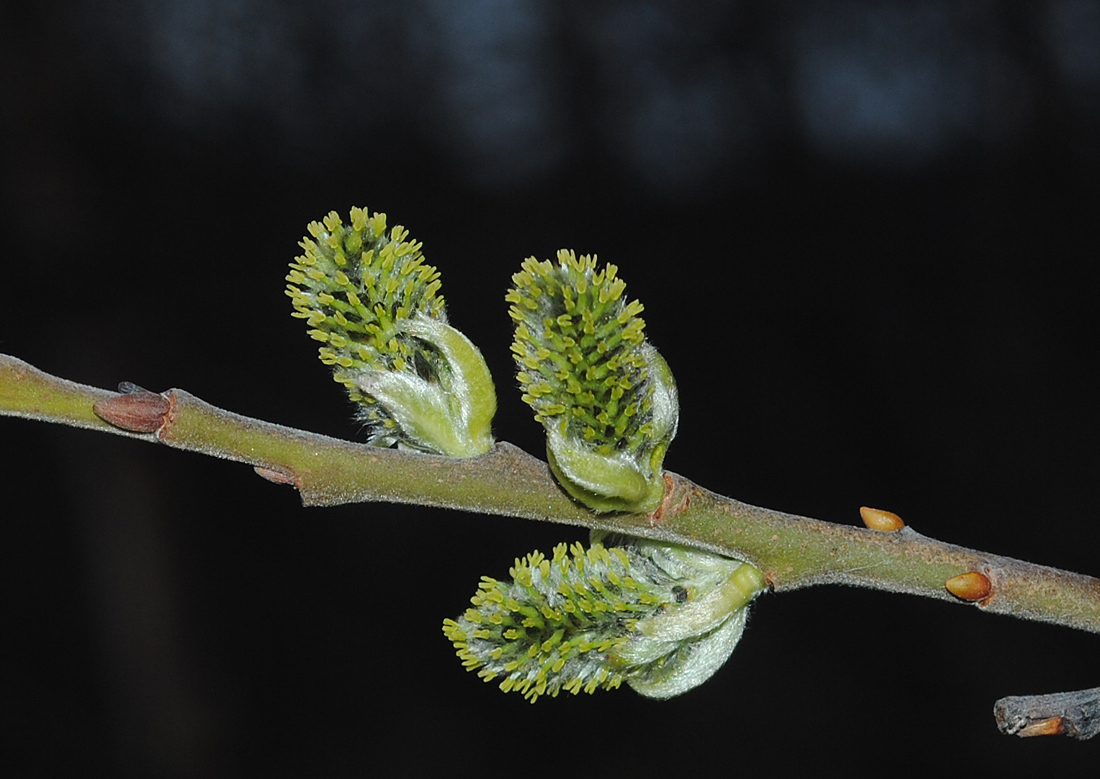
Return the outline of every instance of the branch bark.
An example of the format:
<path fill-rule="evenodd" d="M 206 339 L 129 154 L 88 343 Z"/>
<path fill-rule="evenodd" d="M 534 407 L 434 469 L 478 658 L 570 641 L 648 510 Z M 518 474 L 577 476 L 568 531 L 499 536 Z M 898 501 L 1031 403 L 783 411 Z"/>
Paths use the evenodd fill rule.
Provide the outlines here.
<path fill-rule="evenodd" d="M 452 458 L 366 446 L 269 423 L 219 409 L 183 391 L 115 393 L 53 377 L 20 360 L 0 354 L 0 414 L 99 430 L 249 464 L 267 479 L 296 487 L 305 506 L 378 501 L 408 503 L 585 526 L 700 547 L 750 562 L 763 572 L 772 591 L 780 592 L 819 584 L 846 584 L 951 601 L 987 611 L 1100 633 L 1100 579 L 939 542 L 906 527 L 890 532 L 839 525 L 748 505 L 709 491 L 676 474 L 665 473 L 666 493 L 662 506 L 648 514 L 596 514 L 574 502 L 558 486 L 546 463 L 503 441 L 477 458 Z M 966 574 L 988 580 L 975 597 L 953 595 L 946 582 Z"/>

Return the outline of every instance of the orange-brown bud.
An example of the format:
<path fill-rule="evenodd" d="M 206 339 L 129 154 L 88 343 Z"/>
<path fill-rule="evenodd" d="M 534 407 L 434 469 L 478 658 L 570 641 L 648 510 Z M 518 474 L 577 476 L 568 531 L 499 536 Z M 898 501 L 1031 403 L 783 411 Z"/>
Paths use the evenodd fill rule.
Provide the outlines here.
<path fill-rule="evenodd" d="M 866 507 L 860 507 L 860 513 L 861 517 L 866 527 L 875 530 L 890 532 L 901 530 L 905 525 L 904 521 L 896 514 L 888 511 Z"/>
<path fill-rule="evenodd" d="M 1058 716 L 1054 716 L 1049 718 L 1031 723 L 1018 731 L 1016 734 L 1020 738 L 1049 735 L 1058 735 L 1064 732 L 1064 727 L 1062 717 Z"/>
<path fill-rule="evenodd" d="M 946 589 L 952 594 L 961 599 L 969 601 L 980 601 L 988 597 L 993 589 L 988 577 L 978 571 L 971 571 L 948 579 L 945 583 Z"/>

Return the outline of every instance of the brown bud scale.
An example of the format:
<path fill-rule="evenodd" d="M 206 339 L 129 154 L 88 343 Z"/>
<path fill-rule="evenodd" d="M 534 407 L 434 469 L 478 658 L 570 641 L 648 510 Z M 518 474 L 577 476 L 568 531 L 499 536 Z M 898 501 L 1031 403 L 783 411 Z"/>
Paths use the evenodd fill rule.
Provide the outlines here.
<path fill-rule="evenodd" d="M 300 485 L 296 476 L 281 469 L 268 467 L 259 465 L 254 466 L 255 473 L 265 479 L 274 483 L 283 484 L 299 487 Z"/>
<path fill-rule="evenodd" d="M 92 406 L 95 414 L 110 424 L 133 433 L 151 433 L 157 431 L 166 421 L 170 408 L 169 400 L 162 395 L 146 391 L 138 391 L 102 399 Z"/>

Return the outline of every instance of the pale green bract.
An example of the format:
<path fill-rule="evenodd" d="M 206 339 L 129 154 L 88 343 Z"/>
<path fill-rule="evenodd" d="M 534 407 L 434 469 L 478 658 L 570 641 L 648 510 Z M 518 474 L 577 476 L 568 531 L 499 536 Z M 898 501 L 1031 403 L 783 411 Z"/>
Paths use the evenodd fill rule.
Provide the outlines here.
<path fill-rule="evenodd" d="M 647 697 L 666 698 L 678 695 L 706 681 L 728 658 L 744 629 L 749 601 L 765 587 L 762 573 L 747 563 L 684 547 L 594 532 L 591 547 L 558 545 L 549 559 L 536 551 L 513 565 L 510 582 L 484 577 L 470 608 L 456 620 L 445 620 L 443 628 L 465 666 L 487 681 L 499 680 L 501 690 L 519 692 L 532 701 L 544 695 L 617 688 L 624 682 Z"/>
<path fill-rule="evenodd" d="M 321 342 L 320 360 L 333 368 L 334 379 L 346 388 L 352 401 L 360 405 L 357 415 L 367 425 L 370 443 L 454 456 L 471 456 L 486 452 L 492 446 L 491 423 L 496 407 L 495 389 L 481 352 L 460 332 L 447 323 L 437 270 L 424 262 L 420 243 L 410 240 L 404 227 L 395 226 L 387 232 L 385 215 L 353 207 L 349 226 L 334 212 L 308 226 L 310 235 L 299 244 L 305 252 L 291 263 L 287 289 L 297 317 L 306 319 L 311 337 Z"/>

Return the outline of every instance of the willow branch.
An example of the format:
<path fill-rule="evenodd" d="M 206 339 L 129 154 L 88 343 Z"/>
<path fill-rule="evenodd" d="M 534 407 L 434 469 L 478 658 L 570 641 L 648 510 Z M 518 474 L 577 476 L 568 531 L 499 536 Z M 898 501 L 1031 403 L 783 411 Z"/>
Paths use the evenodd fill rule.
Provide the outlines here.
<path fill-rule="evenodd" d="M 1100 581 L 1094 578 L 935 541 L 907 527 L 893 533 L 839 525 L 753 506 L 708 491 L 677 474 L 667 473 L 665 502 L 652 513 L 596 514 L 574 502 L 557 485 L 546 463 L 503 441 L 478 457 L 454 458 L 366 446 L 269 423 L 219 409 L 179 389 L 128 396 L 55 378 L 17 359 L 0 355 L 0 413 L 114 433 L 249 464 L 266 478 L 295 486 L 307 507 L 378 501 L 425 505 L 598 528 L 700 547 L 748 561 L 764 572 L 772 590 L 780 592 L 818 584 L 846 584 L 964 603 L 992 612 L 1100 633 Z M 972 598 L 959 598 L 944 585 L 949 579 L 974 572 L 988 580 L 988 588 Z M 107 422 L 93 409 L 97 407 L 118 423 Z M 152 425 L 140 417 L 152 412 Z"/>
<path fill-rule="evenodd" d="M 996 613 L 1100 633 L 1100 579 L 935 541 L 907 527 L 890 532 L 839 525 L 753 506 L 708 491 L 677 474 L 665 473 L 666 493 L 661 506 L 651 513 L 596 514 L 577 504 L 559 488 L 546 463 L 507 443 L 499 443 L 483 456 L 454 458 L 366 446 L 269 423 L 219 409 L 183 391 L 115 393 L 53 377 L 20 360 L 0 354 L 0 415 L 15 416 L 108 432 L 249 464 L 266 479 L 295 486 L 307 507 L 378 501 L 414 504 L 540 520 L 602 529 L 700 547 L 744 560 L 762 570 L 772 591 L 780 592 L 819 584 L 846 584 L 951 601 Z M 1007 718 L 1006 732 L 1019 732 L 1039 720 Z"/>

